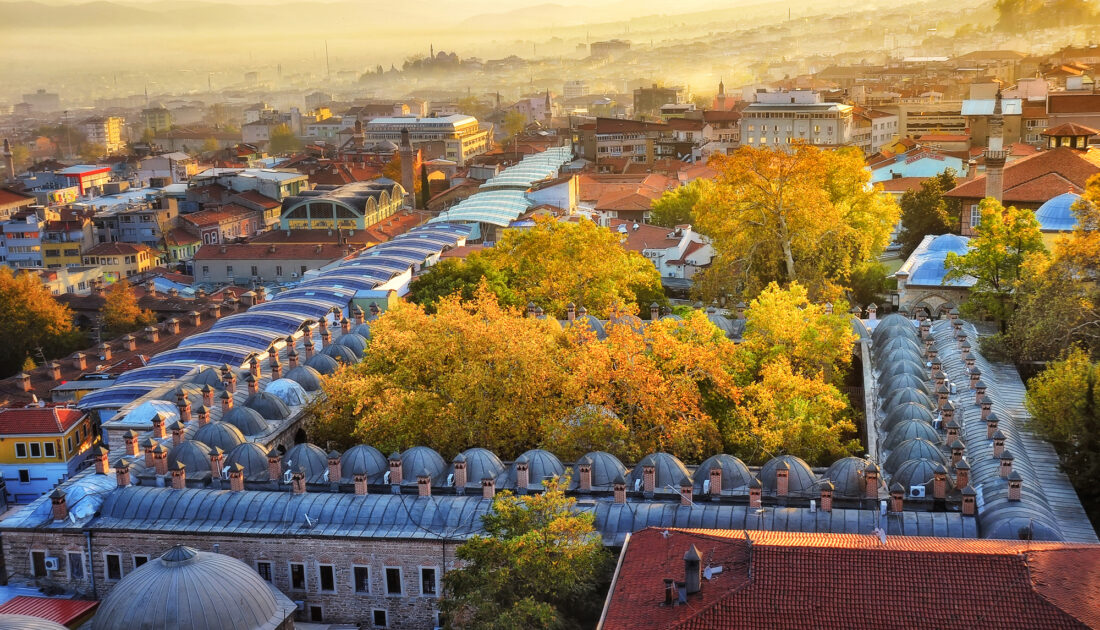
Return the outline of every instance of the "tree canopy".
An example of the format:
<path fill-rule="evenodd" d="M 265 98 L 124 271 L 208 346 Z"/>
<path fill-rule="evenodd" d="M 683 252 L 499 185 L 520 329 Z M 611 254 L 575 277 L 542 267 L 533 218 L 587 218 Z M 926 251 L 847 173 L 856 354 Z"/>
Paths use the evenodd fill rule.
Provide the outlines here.
<path fill-rule="evenodd" d="M 649 223 L 665 227 L 672 227 L 683 224 L 694 224 L 694 208 L 714 184 L 712 180 L 701 178 L 667 192 L 652 203 Z"/>
<path fill-rule="evenodd" d="M 130 332 L 149 325 L 155 321 L 155 317 L 151 311 L 139 307 L 135 293 L 131 285 L 126 280 L 119 280 L 109 286 L 106 292 L 104 305 L 101 310 L 101 324 L 106 335 L 113 336 Z"/>
<path fill-rule="evenodd" d="M 902 226 L 896 240 L 901 246 L 900 256 L 905 259 L 915 250 L 925 236 L 957 233 L 959 222 L 959 201 L 945 198 L 944 193 L 953 189 L 957 185 L 953 168 L 946 171 L 921 183 L 920 189 L 905 191 L 899 202 Z"/>
<path fill-rule="evenodd" d="M 447 629 L 514 630 L 590 627 L 595 625 L 601 608 L 601 588 L 608 580 L 613 561 L 594 527 L 593 513 L 574 511 L 575 499 L 564 495 L 569 480 L 557 478 L 543 483 L 547 491 L 518 497 L 507 491 L 500 492 L 493 501 L 493 509 L 482 517 L 486 535 L 470 538 L 455 551 L 463 565 L 444 576 L 444 596 L 440 604 Z"/>
<path fill-rule="evenodd" d="M 84 336 L 72 327 L 72 311 L 54 299 L 36 275 L 28 273 L 14 273 L 9 267 L 0 267 L 0 338 L 4 339 L 3 349 L 0 353 L 0 369 L 5 374 L 12 374 L 21 369 L 28 357 L 35 358 L 40 357 L 39 350 L 48 359 L 63 355 L 84 345 Z"/>
<path fill-rule="evenodd" d="M 717 258 L 700 285 L 715 295 L 702 295 L 708 300 L 726 292 L 753 297 L 771 282 L 803 284 L 815 299 L 834 299 L 841 296 L 853 269 L 860 262 L 874 259 L 885 247 L 898 216 L 898 205 L 871 186 L 862 156 L 855 150 L 826 151 L 812 145 L 794 144 L 789 151 L 744 146 L 731 156 L 714 155 L 709 164 L 719 172 L 715 183 L 693 208 L 698 229 L 712 238 Z"/>
<path fill-rule="evenodd" d="M 284 123 L 272 129 L 269 138 L 269 151 L 273 154 L 283 154 L 293 152 L 298 150 L 303 146 L 301 142 L 288 125 Z"/>
<path fill-rule="evenodd" d="M 1025 261 L 1029 255 L 1045 251 L 1034 211 L 1012 207 L 1005 208 L 993 198 L 986 198 L 980 202 L 981 220 L 969 242 L 970 250 L 963 256 L 949 251 L 945 263 L 947 281 L 972 276 L 976 281 L 962 307 L 963 312 L 971 316 L 990 317 L 1000 322 L 1003 333 L 1015 308 L 1015 286 L 1020 277 Z"/>

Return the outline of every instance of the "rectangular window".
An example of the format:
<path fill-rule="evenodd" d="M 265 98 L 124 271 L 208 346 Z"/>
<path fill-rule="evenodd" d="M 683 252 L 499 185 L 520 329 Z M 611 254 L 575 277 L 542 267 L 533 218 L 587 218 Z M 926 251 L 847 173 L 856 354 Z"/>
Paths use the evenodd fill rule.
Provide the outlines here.
<path fill-rule="evenodd" d="M 233 268 L 231 265 L 227 265 L 226 268 L 226 274 L 228 277 L 232 277 L 233 273 Z"/>
<path fill-rule="evenodd" d="M 72 441 L 72 437 L 67 437 L 66 440 L 66 445 L 67 453 L 71 453 L 73 449 Z"/>
<path fill-rule="evenodd" d="M 276 274 L 274 274 L 278 277 L 282 277 L 282 269 L 281 265 L 276 265 Z"/>
<path fill-rule="evenodd" d="M 82 553 L 72 552 L 67 553 L 67 561 L 69 577 L 72 580 L 78 580 L 83 579 L 84 575 L 83 566 L 83 557 Z"/>
<path fill-rule="evenodd" d="M 421 594 L 424 596 L 435 596 L 438 594 L 437 573 L 436 568 L 420 568 L 421 580 Z"/>
<path fill-rule="evenodd" d="M 55 444 L 51 442 L 47 442 L 43 444 L 44 452 L 44 456 L 48 458 L 52 458 L 56 456 L 55 451 Z"/>
<path fill-rule="evenodd" d="M 257 562 L 257 573 L 267 582 L 272 583 L 272 566 L 270 562 L 262 561 Z"/>
<path fill-rule="evenodd" d="M 319 579 L 320 585 L 319 590 L 325 592 L 335 592 L 335 570 L 333 565 L 319 565 Z"/>
<path fill-rule="evenodd" d="M 116 581 L 122 579 L 121 556 L 117 554 L 105 554 L 105 578 L 110 581 Z"/>
<path fill-rule="evenodd" d="M 18 442 L 15 444 L 16 458 L 27 458 L 27 448 L 26 443 Z"/>
<path fill-rule="evenodd" d="M 29 483 L 30 480 L 29 475 L 29 469 L 19 469 L 19 481 L 22 483 Z"/>
<path fill-rule="evenodd" d="M 372 611 L 372 618 L 373 626 L 377 628 L 384 628 L 388 627 L 387 618 L 387 611 L 376 609 Z"/>
<path fill-rule="evenodd" d="M 290 574 L 291 588 L 295 590 L 305 590 L 306 588 L 305 565 L 298 563 L 290 563 Z"/>
<path fill-rule="evenodd" d="M 392 596 L 399 596 L 403 594 L 402 583 L 402 569 L 395 567 L 385 567 L 386 590 L 386 594 Z"/>
<path fill-rule="evenodd" d="M 981 220 L 981 212 L 980 208 L 978 204 L 972 204 L 970 211 L 970 224 L 972 229 L 976 229 L 979 225 Z"/>
<path fill-rule="evenodd" d="M 149 555 L 133 555 L 133 565 L 135 569 L 143 565 L 149 561 Z"/>
<path fill-rule="evenodd" d="M 300 268 L 300 273 L 303 277 L 308 269 L 308 267 L 304 265 L 303 264 Z"/>
<path fill-rule="evenodd" d="M 204 277 L 209 277 L 209 266 L 202 266 L 202 273 Z"/>
<path fill-rule="evenodd" d="M 365 566 L 353 566 L 353 573 L 354 591 L 357 593 L 370 593 L 369 576 L 370 575 L 369 568 Z"/>
<path fill-rule="evenodd" d="M 31 551 L 32 569 L 32 575 L 36 577 L 45 577 L 47 574 L 45 563 L 46 554 L 42 551 Z"/>
<path fill-rule="evenodd" d="M 33 458 L 37 458 L 41 457 L 41 444 L 37 442 L 29 443 L 30 451 L 30 456 Z"/>
<path fill-rule="evenodd" d="M 253 265 L 252 267 L 251 265 L 251 275 L 254 276 L 258 276 L 258 270 L 257 266 Z"/>

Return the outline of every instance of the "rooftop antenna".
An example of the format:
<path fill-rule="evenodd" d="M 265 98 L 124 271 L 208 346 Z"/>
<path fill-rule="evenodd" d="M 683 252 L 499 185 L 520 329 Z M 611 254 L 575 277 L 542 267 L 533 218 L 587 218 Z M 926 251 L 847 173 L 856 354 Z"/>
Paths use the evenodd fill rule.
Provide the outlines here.
<path fill-rule="evenodd" d="M 328 42 L 326 38 L 325 43 L 326 70 L 327 80 L 331 81 L 331 72 Z"/>
<path fill-rule="evenodd" d="M 311 528 L 313 527 L 313 523 L 309 516 L 308 517 L 308 513 L 303 513 L 307 526 L 307 527 Z"/>

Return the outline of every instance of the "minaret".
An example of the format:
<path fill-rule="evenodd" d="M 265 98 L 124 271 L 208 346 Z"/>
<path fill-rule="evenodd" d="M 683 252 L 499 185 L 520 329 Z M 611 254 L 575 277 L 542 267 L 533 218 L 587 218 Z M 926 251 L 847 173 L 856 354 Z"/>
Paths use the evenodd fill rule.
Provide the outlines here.
<path fill-rule="evenodd" d="M 724 111 L 727 109 L 726 102 L 726 95 L 724 89 L 724 80 L 720 79 L 716 101 L 716 106 L 718 110 Z"/>
<path fill-rule="evenodd" d="M 401 133 L 401 139 L 399 149 L 399 154 L 401 162 L 401 185 L 405 189 L 406 197 L 406 202 L 410 207 L 414 206 L 414 154 L 409 132 L 407 128 L 402 128 Z"/>
<path fill-rule="evenodd" d="M 552 101 L 550 91 L 548 88 L 545 95 L 545 105 L 544 119 L 548 124 L 552 119 Z"/>
<path fill-rule="evenodd" d="M 360 150 L 364 148 L 365 142 L 364 130 L 363 128 L 362 121 L 357 119 L 354 124 L 352 139 L 352 143 L 355 148 Z"/>
<path fill-rule="evenodd" d="M 992 197 L 1001 203 L 1003 195 L 1003 172 L 1008 153 L 1003 146 L 1003 127 L 1002 94 L 998 90 L 994 110 L 989 125 L 989 132 L 988 147 L 985 153 L 986 177 L 986 197 Z"/>
<path fill-rule="evenodd" d="M 10 147 L 9 140 L 5 138 L 3 141 L 2 151 L 3 163 L 3 178 L 4 182 L 11 182 L 15 180 L 14 158 Z"/>

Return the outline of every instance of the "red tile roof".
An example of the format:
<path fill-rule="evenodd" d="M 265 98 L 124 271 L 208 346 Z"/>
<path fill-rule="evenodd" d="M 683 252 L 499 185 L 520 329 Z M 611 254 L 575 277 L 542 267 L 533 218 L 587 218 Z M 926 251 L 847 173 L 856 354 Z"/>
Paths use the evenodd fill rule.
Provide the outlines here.
<path fill-rule="evenodd" d="M 226 222 L 246 220 L 255 216 L 258 211 L 235 204 L 229 203 L 215 209 L 205 210 L 181 216 L 183 219 L 198 227 L 207 227 L 219 225 Z"/>
<path fill-rule="evenodd" d="M 17 596 L 0 606 L 0 614 L 25 615 L 48 620 L 66 626 L 81 622 L 89 618 L 98 605 L 98 601 L 27 596 Z"/>
<path fill-rule="evenodd" d="M 36 199 L 34 196 L 15 191 L 5 188 L 0 188 L 0 207 L 31 205 L 35 203 Z"/>
<path fill-rule="evenodd" d="M 0 435 L 22 435 L 61 434 L 68 430 L 86 415 L 79 410 L 71 408 L 48 408 L 28 407 L 26 408 L 8 408 L 0 409 Z"/>
<path fill-rule="evenodd" d="M 664 123 L 647 122 L 643 121 L 623 119 L 603 118 L 597 118 L 595 125 L 595 133 L 600 134 L 630 132 L 661 131 L 665 131 L 669 130 L 669 126 Z"/>
<path fill-rule="evenodd" d="M 101 243 L 84 252 L 84 256 L 123 255 L 135 254 L 143 252 L 148 252 L 155 256 L 159 256 L 160 252 L 146 245 L 140 244 L 120 242 L 110 242 L 108 243 Z"/>
<path fill-rule="evenodd" d="M 1100 622 L 1100 545 L 894 536 L 883 544 L 874 535 L 826 534 L 725 530 L 665 530 L 650 527 L 633 535 L 625 548 L 612 587 L 602 627 L 607 630 L 647 628 L 707 629 L 760 628 L 1068 628 L 1096 627 Z M 699 550 L 703 566 L 722 567 L 685 605 L 664 607 L 663 579 L 684 580 L 684 555 L 693 544 Z"/>
<path fill-rule="evenodd" d="M 1095 135 L 1100 134 L 1100 131 L 1080 124 L 1070 122 L 1062 124 L 1052 128 L 1045 129 L 1041 134 L 1047 136 L 1070 136 Z"/>
<path fill-rule="evenodd" d="M 916 190 L 920 188 L 921 183 L 929 178 L 919 177 L 900 177 L 878 182 L 882 187 L 885 192 L 904 192 L 910 190 Z"/>
<path fill-rule="evenodd" d="M 1007 205 L 1014 203 L 1041 203 L 1068 191 L 1079 193 L 1083 191 L 1086 181 L 1092 176 L 1100 172 L 1100 151 L 1081 152 L 1064 146 L 1019 159 L 1006 165 L 1003 172 L 1003 201 Z M 986 175 L 981 175 L 958 186 L 945 194 L 949 197 L 979 199 L 985 197 Z"/>
<path fill-rule="evenodd" d="M 1071 113 L 1091 113 L 1100 112 L 1100 94 L 1083 94 L 1053 93 L 1048 96 L 1048 113 L 1052 114 Z"/>
<path fill-rule="evenodd" d="M 236 194 L 235 196 L 247 201 L 268 209 L 278 208 L 281 204 L 278 200 L 268 197 L 254 190 L 249 190 Z"/>
<path fill-rule="evenodd" d="M 203 245 L 195 254 L 193 260 L 197 261 L 216 260 L 256 260 L 265 259 L 329 261 L 345 257 L 344 249 L 348 247 L 353 251 L 358 250 L 355 246 L 341 246 L 334 244 L 305 244 L 287 243 L 283 244 L 263 243 L 235 243 L 218 245 Z"/>

